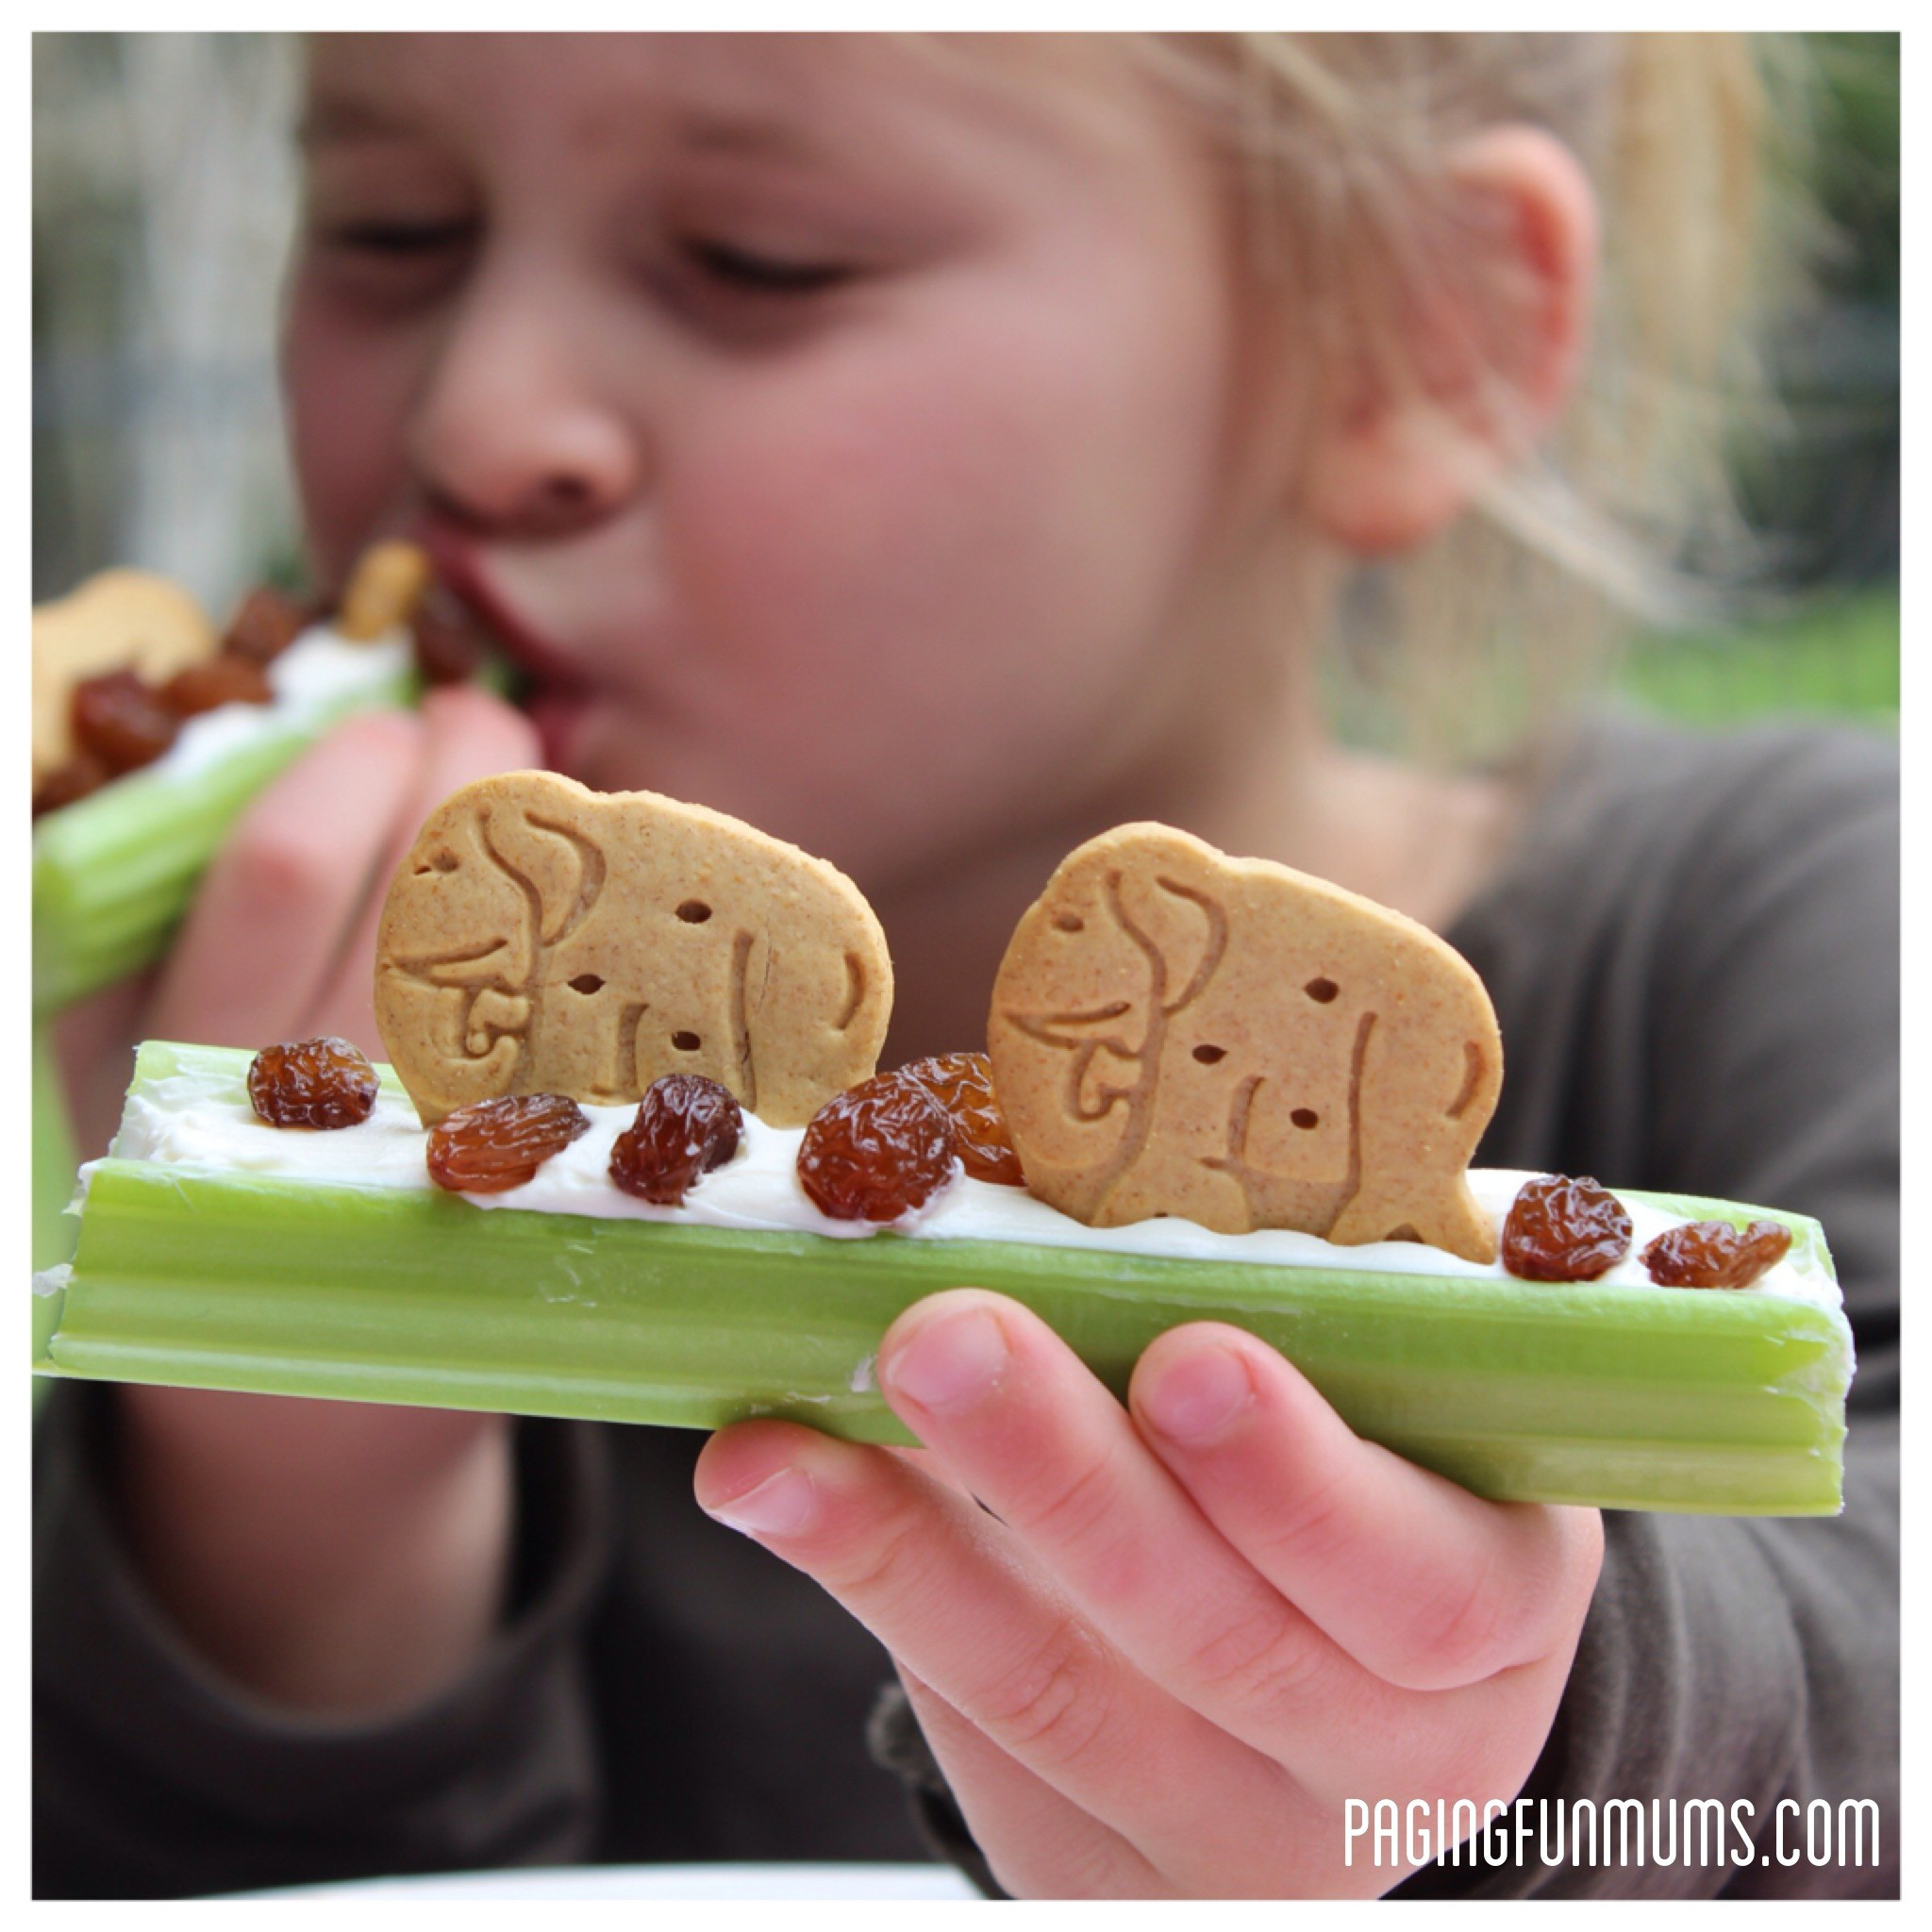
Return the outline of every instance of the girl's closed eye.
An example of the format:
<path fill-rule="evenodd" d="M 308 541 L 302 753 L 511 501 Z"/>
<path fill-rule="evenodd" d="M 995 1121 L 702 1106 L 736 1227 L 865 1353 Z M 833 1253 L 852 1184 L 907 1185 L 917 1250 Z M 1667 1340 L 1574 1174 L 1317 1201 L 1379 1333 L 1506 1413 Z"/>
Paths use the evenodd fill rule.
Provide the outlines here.
<path fill-rule="evenodd" d="M 861 250 L 800 239 L 797 242 L 740 239 L 728 227 L 675 226 L 654 247 L 643 278 L 652 296 L 681 327 L 732 348 L 775 345 L 814 330 L 840 311 L 832 305 L 884 268 Z"/>
<path fill-rule="evenodd" d="M 720 286 L 755 294 L 791 295 L 813 293 L 847 283 L 858 275 L 858 265 L 848 261 L 802 256 L 792 257 L 744 247 L 724 240 L 693 236 L 683 239 L 679 248 L 691 265 Z"/>
<path fill-rule="evenodd" d="M 391 258 L 420 258 L 471 245 L 477 238 L 481 223 L 471 217 L 430 219 L 374 218 L 343 221 L 321 227 L 318 238 L 327 246 L 345 251 Z"/>
<path fill-rule="evenodd" d="M 305 222 L 307 272 L 318 286 L 351 308 L 377 315 L 412 310 L 441 298 L 461 283 L 483 240 L 485 225 L 481 215 L 467 208 L 386 208 L 319 194 L 312 199 Z"/>

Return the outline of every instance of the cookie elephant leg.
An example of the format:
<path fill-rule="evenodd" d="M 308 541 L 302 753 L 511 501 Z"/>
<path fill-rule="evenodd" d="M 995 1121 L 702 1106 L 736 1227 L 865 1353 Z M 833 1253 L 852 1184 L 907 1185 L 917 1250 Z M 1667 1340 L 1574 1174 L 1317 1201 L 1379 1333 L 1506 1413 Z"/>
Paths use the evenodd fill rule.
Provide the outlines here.
<path fill-rule="evenodd" d="M 1090 1224 L 1097 1227 L 1123 1226 L 1159 1216 L 1177 1215 L 1222 1233 L 1246 1233 L 1258 1224 L 1251 1203 L 1238 1181 L 1226 1174 L 1205 1176 L 1200 1159 L 1172 1157 L 1142 1161 L 1127 1170 L 1105 1193 Z"/>
<path fill-rule="evenodd" d="M 1491 1218 L 1471 1194 L 1463 1176 L 1458 1173 L 1428 1191 L 1408 1190 L 1398 1200 L 1364 1190 L 1344 1205 L 1326 1237 L 1337 1245 L 1359 1245 L 1399 1237 L 1415 1239 L 1476 1263 L 1493 1262 L 1497 1252 L 1496 1231 Z"/>

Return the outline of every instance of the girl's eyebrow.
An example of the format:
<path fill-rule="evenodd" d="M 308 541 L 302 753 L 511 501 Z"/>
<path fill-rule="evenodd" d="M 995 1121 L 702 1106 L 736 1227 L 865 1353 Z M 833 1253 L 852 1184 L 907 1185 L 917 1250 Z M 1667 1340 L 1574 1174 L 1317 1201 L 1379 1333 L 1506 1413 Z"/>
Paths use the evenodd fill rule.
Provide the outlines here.
<path fill-rule="evenodd" d="M 714 110 L 691 110 L 681 117 L 675 134 L 679 145 L 695 154 L 741 155 L 791 161 L 824 158 L 828 145 L 792 119 L 758 113 L 736 113 Z"/>
<path fill-rule="evenodd" d="M 879 141 L 855 139 L 854 130 L 804 105 L 776 100 L 722 102 L 688 99 L 667 104 L 658 129 L 665 158 L 695 163 L 742 164 L 749 169 L 773 168 L 805 176 L 845 175 L 868 150 L 877 151 Z"/>
<path fill-rule="evenodd" d="M 774 112 L 693 108 L 677 115 L 672 131 L 675 146 L 694 155 L 770 159 L 795 165 L 832 158 L 835 145 L 814 135 L 794 117 Z M 336 94 L 310 100 L 297 124 L 296 140 L 303 151 L 356 142 L 408 139 L 421 132 L 420 124 L 408 115 L 354 94 Z"/>

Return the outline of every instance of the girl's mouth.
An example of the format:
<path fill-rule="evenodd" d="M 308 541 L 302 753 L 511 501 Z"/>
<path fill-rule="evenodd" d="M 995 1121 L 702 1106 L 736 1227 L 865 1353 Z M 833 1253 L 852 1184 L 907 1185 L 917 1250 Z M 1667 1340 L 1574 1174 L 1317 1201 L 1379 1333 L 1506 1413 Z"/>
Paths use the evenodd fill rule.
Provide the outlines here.
<path fill-rule="evenodd" d="M 577 735 L 577 726 L 590 708 L 589 694 L 580 690 L 537 683 L 525 693 L 520 705 L 538 732 L 545 767 L 567 774 L 572 772 L 572 755 Z"/>
<path fill-rule="evenodd" d="M 472 548 L 458 534 L 429 523 L 417 535 L 433 561 L 439 581 L 494 638 L 521 675 L 514 700 L 538 727 L 546 763 L 563 770 L 575 725 L 588 708 L 591 694 L 584 677 L 570 658 L 525 621 L 496 591 Z"/>

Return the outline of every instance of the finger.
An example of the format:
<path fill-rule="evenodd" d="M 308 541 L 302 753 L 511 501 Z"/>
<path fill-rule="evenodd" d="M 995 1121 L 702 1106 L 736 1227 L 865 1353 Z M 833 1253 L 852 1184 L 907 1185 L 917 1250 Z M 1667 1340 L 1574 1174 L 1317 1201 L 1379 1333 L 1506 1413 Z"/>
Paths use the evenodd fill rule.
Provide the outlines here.
<path fill-rule="evenodd" d="M 750 1422 L 720 1432 L 703 1449 L 694 1485 L 700 1507 L 757 1540 L 821 1583 L 909 1670 L 979 1730 L 1077 1807 L 1121 1834 L 1167 1870 L 1213 1841 L 1230 1818 L 1314 1814 L 1278 1767 L 1224 1736 L 1133 1669 L 1039 1580 L 1009 1537 L 983 1510 L 892 1456 L 779 1422 Z"/>
<path fill-rule="evenodd" d="M 353 717 L 307 752 L 256 799 L 207 874 L 160 982 L 149 1024 L 153 1036 L 247 1047 L 290 1037 L 326 980 L 344 931 L 361 906 L 371 874 L 413 776 L 423 727 L 407 713 L 382 711 Z"/>
<path fill-rule="evenodd" d="M 1081 1809 L 1004 1750 L 902 1664 L 898 1670 L 921 1728 L 965 1821 L 1001 1887 L 1017 1898 L 1101 1898 L 1162 1896 L 1170 1890 L 1145 1858 L 1120 1834 Z"/>
<path fill-rule="evenodd" d="M 1376 1682 L 1228 1545 L 1143 1442 L 1120 1405 L 1041 1320 L 1015 1302 L 978 1290 L 935 1294 L 899 1316 L 880 1343 L 878 1380 L 891 1406 L 923 1441 L 941 1454 L 1074 1599 L 1094 1626 L 1155 1682 L 1258 1752 L 1290 1766 L 1337 1735 L 1394 1725 L 1396 1691 Z"/>
<path fill-rule="evenodd" d="M 1356 1435 L 1298 1370 L 1257 1338 L 1224 1324 L 1196 1324 L 1157 1339 L 1140 1360 L 1130 1387 L 1130 1406 L 1141 1434 L 1224 1539 L 1345 1651 L 1377 1677 L 1412 1690 L 1456 1689 L 1545 1657 L 1573 1635 L 1594 1583 L 1602 1532 L 1596 1511 L 1491 1503 Z"/>
<path fill-rule="evenodd" d="M 909 1466 L 930 1479 L 970 1501 L 974 1500 L 962 1479 L 933 1453 L 921 1445 L 882 1445 L 888 1454 L 902 1459 Z"/>
<path fill-rule="evenodd" d="M 535 731 L 529 721 L 484 691 L 458 686 L 430 691 L 420 708 L 424 741 L 410 786 L 397 810 L 375 863 L 363 907 L 316 996 L 310 1020 L 314 1032 L 375 1038 L 373 1005 L 375 939 L 390 882 L 432 810 L 453 792 L 475 780 L 540 763 L 541 755 Z"/>

